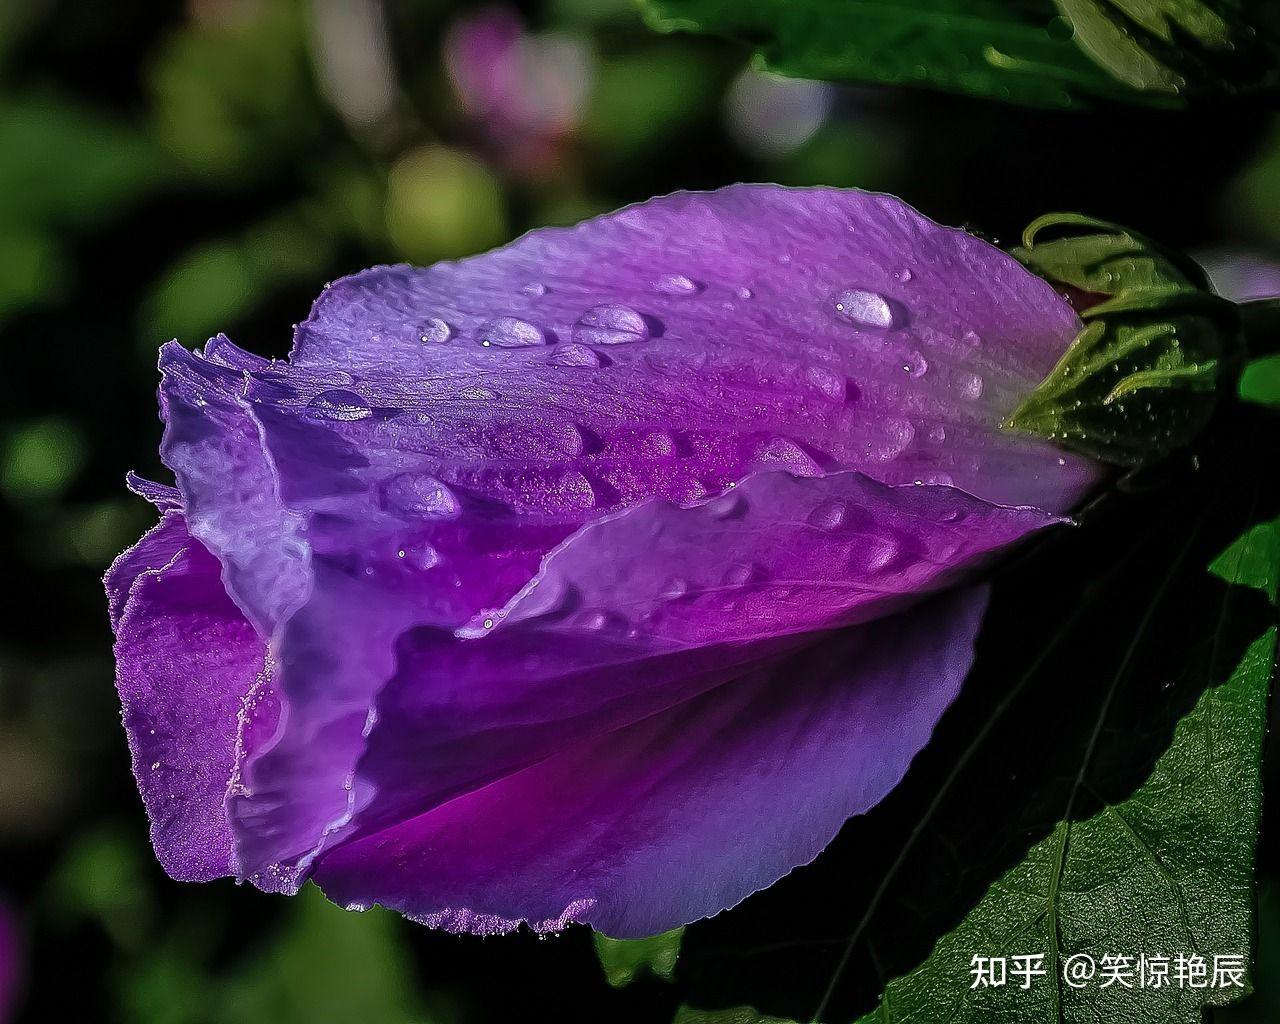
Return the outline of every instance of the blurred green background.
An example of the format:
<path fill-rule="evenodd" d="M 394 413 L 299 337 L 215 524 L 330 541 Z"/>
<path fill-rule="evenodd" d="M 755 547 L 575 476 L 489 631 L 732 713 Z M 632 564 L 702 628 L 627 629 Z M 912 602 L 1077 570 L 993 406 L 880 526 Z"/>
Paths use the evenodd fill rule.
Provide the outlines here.
<path fill-rule="evenodd" d="M 0 648 L 0 920 L 14 918 L 21 953 L 15 1019 L 150 1022 L 443 1022 L 554 1019 L 568 1013 L 605 1021 L 669 1021 L 675 999 L 656 979 L 617 993 L 604 982 L 584 929 L 542 941 L 530 935 L 485 940 L 437 935 L 385 913 L 346 914 L 309 892 L 291 901 L 225 883 L 191 887 L 167 881 L 152 858 L 118 717 L 101 572 L 153 519 L 149 507 L 123 490 L 125 470 L 167 480 L 156 458 L 155 350 L 170 337 L 195 345 L 220 330 L 260 354 L 281 355 L 324 281 L 378 262 L 428 262 L 483 250 L 540 225 L 568 222 L 679 187 L 708 188 L 743 179 L 892 190 L 937 219 L 1007 241 L 1035 214 L 1065 207 L 1116 220 L 1197 252 L 1272 255 L 1280 248 L 1280 120 L 1262 109 L 1162 112 L 1118 109 L 1049 113 L 911 91 L 837 87 L 778 79 L 755 70 L 741 46 L 647 30 L 630 0 L 560 0 L 496 8 L 437 0 L 198 0 L 113 4 L 52 0 L 0 2 L 0 336 L 6 396 L 0 411 L 0 538 L 10 601 Z M 1231 1020 L 1276 1020 L 1280 1007 L 1268 981 L 1280 964 L 1280 900 L 1263 899 L 1260 995 Z M 1263 870 L 1278 867 L 1268 839 Z"/>

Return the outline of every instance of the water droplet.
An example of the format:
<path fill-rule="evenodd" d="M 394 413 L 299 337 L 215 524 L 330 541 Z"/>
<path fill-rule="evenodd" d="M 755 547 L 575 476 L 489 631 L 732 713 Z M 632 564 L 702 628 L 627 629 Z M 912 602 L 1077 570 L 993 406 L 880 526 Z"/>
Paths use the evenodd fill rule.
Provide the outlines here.
<path fill-rule="evenodd" d="M 445 321 L 435 317 L 425 320 L 421 327 L 420 340 L 425 343 L 436 344 L 448 341 L 454 334 L 453 327 Z"/>
<path fill-rule="evenodd" d="M 580 344 L 616 345 L 644 341 L 650 337 L 650 329 L 644 318 L 635 310 L 628 306 L 617 304 L 602 304 L 588 309 L 579 319 L 573 328 L 573 341 Z"/>
<path fill-rule="evenodd" d="M 895 417 L 887 419 L 878 424 L 875 434 L 867 439 L 866 446 L 868 457 L 874 460 L 884 462 L 892 461 L 910 445 L 915 433 L 913 425 L 907 420 Z"/>
<path fill-rule="evenodd" d="M 975 373 L 965 373 L 957 376 L 957 387 L 962 398 L 972 401 L 982 397 L 985 382 L 982 377 Z"/>
<path fill-rule="evenodd" d="M 837 315 L 850 322 L 863 326 L 882 328 L 892 327 L 894 323 L 893 311 L 885 297 L 879 293 L 857 289 L 847 289 L 838 293 L 832 301 Z"/>
<path fill-rule="evenodd" d="M 838 401 L 844 400 L 847 396 L 847 382 L 845 376 L 825 366 L 810 366 L 805 369 L 804 374 L 805 380 L 829 398 Z"/>
<path fill-rule="evenodd" d="M 560 498 L 564 500 L 565 505 L 582 510 L 593 508 L 597 503 L 598 499 L 594 489 L 585 475 L 574 469 L 561 474 L 556 484 L 556 489 Z"/>
<path fill-rule="evenodd" d="M 443 482 L 428 474 L 409 472 L 397 475 L 386 482 L 383 492 L 385 503 L 395 511 L 413 516 L 450 517 L 457 515 L 461 510 L 461 504 L 456 496 Z"/>
<path fill-rule="evenodd" d="M 709 513 L 717 520 L 739 519 L 745 515 L 748 509 L 748 504 L 744 496 L 734 490 L 730 490 L 709 502 L 706 507 Z"/>
<path fill-rule="evenodd" d="M 397 551 L 397 557 L 406 564 L 420 570 L 431 569 L 440 563 L 441 559 L 438 551 L 432 545 L 425 543 L 410 543 Z"/>
<path fill-rule="evenodd" d="M 627 622 L 619 615 L 599 610 L 584 613 L 578 620 L 581 625 L 593 631 L 602 631 L 608 629 L 618 630 L 625 629 Z"/>
<path fill-rule="evenodd" d="M 518 348 L 545 345 L 547 340 L 544 332 L 535 325 L 516 317 L 502 316 L 489 321 L 481 327 L 476 338 L 483 347 Z"/>
<path fill-rule="evenodd" d="M 896 272 L 895 277 L 899 282 L 908 283 L 913 280 L 914 275 L 911 269 L 907 267 L 903 267 Z"/>
<path fill-rule="evenodd" d="M 854 559 L 859 569 L 873 572 L 884 568 L 892 562 L 899 554 L 899 545 L 895 540 L 889 537 L 872 537 L 866 546 L 858 549 Z"/>
<path fill-rule="evenodd" d="M 734 563 L 727 568 L 722 578 L 723 584 L 727 586 L 743 586 L 757 578 L 757 568 L 750 563 Z"/>
<path fill-rule="evenodd" d="M 702 291 L 704 286 L 700 283 L 682 274 L 670 274 L 660 277 L 655 284 L 656 289 L 663 294 L 674 295 L 693 295 Z"/>
<path fill-rule="evenodd" d="M 935 486 L 952 486 L 954 482 L 952 477 L 948 474 L 944 472 L 931 472 L 922 474 L 914 479 L 913 483 L 918 486 L 932 485 Z"/>
<path fill-rule="evenodd" d="M 821 474 L 821 468 L 809 454 L 791 440 L 780 437 L 775 437 L 758 444 L 753 451 L 752 458 L 756 463 L 784 468 L 800 476 L 817 476 Z"/>
<path fill-rule="evenodd" d="M 708 488 L 702 481 L 694 478 L 673 481 L 671 489 L 672 499 L 678 504 L 685 506 L 691 505 L 705 498 L 709 492 Z"/>
<path fill-rule="evenodd" d="M 670 456 L 675 453 L 676 445 L 675 439 L 668 433 L 661 431 L 655 431 L 645 434 L 641 439 L 641 446 L 643 453 L 647 456 Z"/>
<path fill-rule="evenodd" d="M 559 456 L 569 458 L 584 454 L 589 437 L 580 427 L 572 423 L 565 423 L 558 429 L 547 432 L 549 440 Z"/>
<path fill-rule="evenodd" d="M 809 520 L 810 524 L 819 529 L 832 530 L 842 525 L 845 519 L 847 508 L 845 502 L 838 500 L 828 500 L 822 502 L 810 513 Z"/>
<path fill-rule="evenodd" d="M 371 415 L 371 410 L 367 402 L 357 393 L 344 389 L 331 389 L 319 393 L 308 402 L 308 409 L 317 416 L 329 419 L 343 421 L 355 421 L 365 419 Z"/>
<path fill-rule="evenodd" d="M 538 297 L 545 295 L 548 290 L 547 286 L 540 282 L 532 282 L 523 286 L 520 290 L 525 296 Z"/>
<path fill-rule="evenodd" d="M 738 298 L 744 300 L 748 300 L 754 298 L 754 292 L 750 287 L 740 286 L 735 289 L 735 293 Z"/>
<path fill-rule="evenodd" d="M 689 592 L 689 585 L 687 581 L 680 577 L 673 577 L 666 583 L 661 592 L 661 596 L 667 599 L 675 599 L 683 596 Z"/>
<path fill-rule="evenodd" d="M 459 392 L 459 397 L 479 401 L 487 401 L 495 399 L 498 397 L 497 393 L 488 388 L 477 386 L 470 386 L 462 388 Z"/>
<path fill-rule="evenodd" d="M 942 444 L 946 439 L 947 435 L 945 427 L 941 425 L 934 425 L 928 432 L 928 440 L 933 443 L 938 444 Z"/>
<path fill-rule="evenodd" d="M 602 365 L 601 357 L 595 351 L 584 345 L 571 343 L 566 345 L 556 345 L 550 358 L 550 362 L 556 365 L 569 366 L 598 367 Z"/>
<path fill-rule="evenodd" d="M 918 379 L 927 373 L 929 365 L 925 357 L 918 352 L 912 352 L 910 356 L 902 363 L 902 370 L 914 379 Z"/>

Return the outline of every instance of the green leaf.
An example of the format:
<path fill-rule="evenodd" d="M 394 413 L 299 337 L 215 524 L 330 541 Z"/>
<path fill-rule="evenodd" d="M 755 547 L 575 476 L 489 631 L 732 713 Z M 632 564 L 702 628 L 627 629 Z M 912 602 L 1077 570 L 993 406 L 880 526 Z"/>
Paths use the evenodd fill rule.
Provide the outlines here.
<path fill-rule="evenodd" d="M 1270 356 L 1252 362 L 1246 366 L 1241 376 L 1239 387 L 1241 397 L 1247 401 L 1263 405 L 1280 406 L 1280 356 Z"/>
<path fill-rule="evenodd" d="M 1161 1020 L 1199 1024 L 1205 1006 L 1223 1005 L 1245 993 L 1242 988 L 1156 989 L 1067 985 L 1058 969 L 1041 985 L 972 989 L 966 982 L 972 957 L 1045 951 L 1050 965 L 1084 954 L 1098 964 L 1105 955 L 1202 955 L 1212 964 L 1214 955 L 1248 954 L 1252 939 L 1253 863 L 1261 806 L 1261 754 L 1266 730 L 1268 693 L 1277 651 L 1274 625 L 1251 643 L 1225 682 L 1205 688 L 1192 710 L 1178 722 L 1170 744 L 1145 782 L 1125 799 L 1106 802 L 1090 817 L 1074 818 L 1071 805 L 1089 785 L 1093 746 L 1106 721 L 1105 706 L 1072 789 L 1067 813 L 1021 861 L 1005 872 L 957 927 L 939 940 L 927 960 L 912 972 L 889 983 L 880 1005 L 859 1024 L 918 1019 L 1020 1022 Z M 1251 528 L 1210 564 L 1210 572 L 1228 582 L 1261 590 L 1274 600 L 1280 569 L 1280 539 L 1275 522 Z"/>
<path fill-rule="evenodd" d="M 750 1007 L 738 1007 L 722 1010 L 706 1011 L 683 1005 L 678 1010 L 672 1024 L 794 1024 L 794 1022 L 775 1017 L 763 1016 Z"/>
<path fill-rule="evenodd" d="M 1030 224 L 1015 256 L 1053 284 L 1085 293 L 1081 314 L 1085 326 L 1047 377 L 1005 421 L 1006 428 L 1042 436 L 1107 462 L 1131 468 L 1152 462 L 1191 442 L 1210 421 L 1228 379 L 1234 379 L 1244 355 L 1238 308 L 1211 292 L 1207 279 L 1196 264 L 1124 228 L 1072 214 L 1050 214 Z M 1044 241 L 1039 236 L 1045 228 L 1086 232 Z"/>
<path fill-rule="evenodd" d="M 1238 0 L 834 0 L 760 0 L 754 4 L 726 0 L 641 0 L 650 24 L 661 31 L 697 31 L 739 39 L 756 46 L 766 65 L 779 72 L 804 77 L 926 86 L 1038 106 L 1061 106 L 1101 98 L 1166 106 L 1198 95 L 1273 89 L 1277 85 L 1276 56 L 1280 51 L 1265 12 Z"/>
<path fill-rule="evenodd" d="M 1210 571 L 1226 581 L 1260 590 L 1275 604 L 1277 598 L 1278 576 L 1276 568 L 1280 563 L 1280 519 L 1254 526 L 1211 563 Z"/>
<path fill-rule="evenodd" d="M 598 933 L 594 934 L 595 949 L 609 984 L 616 988 L 627 986 L 641 973 L 647 971 L 658 977 L 670 980 L 674 972 L 684 929 L 680 927 L 653 937 L 634 940 L 616 940 Z"/>

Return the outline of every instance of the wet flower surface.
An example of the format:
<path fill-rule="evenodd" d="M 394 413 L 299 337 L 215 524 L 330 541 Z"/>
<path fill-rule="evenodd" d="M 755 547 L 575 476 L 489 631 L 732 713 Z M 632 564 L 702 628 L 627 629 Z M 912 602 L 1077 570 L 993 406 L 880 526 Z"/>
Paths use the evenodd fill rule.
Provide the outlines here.
<path fill-rule="evenodd" d="M 1094 462 L 998 427 L 1054 366 L 1081 323 L 1050 286 L 983 241 L 933 223 L 891 197 L 841 190 L 738 186 L 707 194 L 674 194 L 569 228 L 540 230 L 489 254 L 423 269 L 380 267 L 334 283 L 298 330 L 288 363 L 262 360 L 217 337 L 196 355 L 172 344 L 162 351 L 163 456 L 178 487 L 133 481 L 162 511 L 161 522 L 108 573 L 123 714 L 159 860 L 175 878 L 201 880 L 232 874 L 287 892 L 309 876 L 342 905 L 385 904 L 439 928 L 485 932 L 585 921 L 614 936 L 651 935 L 724 909 L 816 856 L 848 817 L 871 808 L 899 781 L 967 674 L 987 595 L 972 575 L 1010 545 L 1062 520 L 1100 478 Z"/>

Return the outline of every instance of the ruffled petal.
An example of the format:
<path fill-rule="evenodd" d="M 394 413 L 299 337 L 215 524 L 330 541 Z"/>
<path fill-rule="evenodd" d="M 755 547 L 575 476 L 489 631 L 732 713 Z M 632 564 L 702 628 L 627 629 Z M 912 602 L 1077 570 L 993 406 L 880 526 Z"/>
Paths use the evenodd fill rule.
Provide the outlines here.
<path fill-rule="evenodd" d="M 898 782 L 955 695 L 970 665 L 987 592 L 981 588 L 950 592 L 902 614 L 838 633 L 802 653 L 615 732 L 583 742 L 567 741 L 555 755 L 390 828 L 353 841 L 321 856 L 314 878 L 334 901 L 359 908 L 378 902 L 437 927 L 460 931 L 504 932 L 524 920 L 543 930 L 582 920 L 615 937 L 652 935 L 725 909 L 819 854 L 846 819 L 875 805 Z"/>
<path fill-rule="evenodd" d="M 264 644 L 223 588 L 220 563 L 201 545 L 189 537 L 180 514 L 171 511 L 136 547 L 119 558 L 106 577 L 113 605 L 124 599 L 115 625 L 117 681 L 136 779 L 151 823 L 151 837 L 159 862 L 174 879 L 202 881 L 234 873 L 233 835 L 223 805 L 235 769 L 238 738 L 266 664 Z"/>

